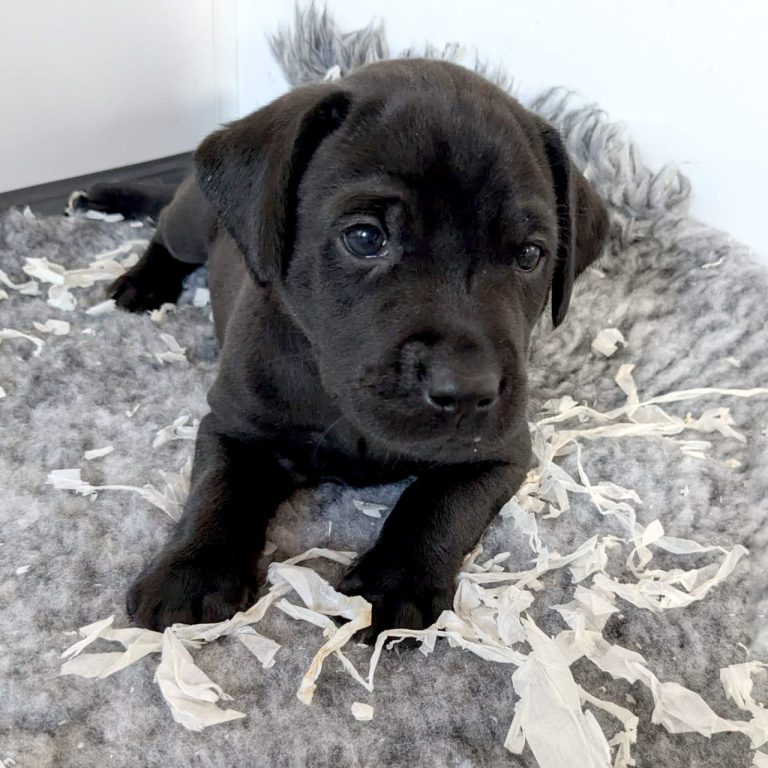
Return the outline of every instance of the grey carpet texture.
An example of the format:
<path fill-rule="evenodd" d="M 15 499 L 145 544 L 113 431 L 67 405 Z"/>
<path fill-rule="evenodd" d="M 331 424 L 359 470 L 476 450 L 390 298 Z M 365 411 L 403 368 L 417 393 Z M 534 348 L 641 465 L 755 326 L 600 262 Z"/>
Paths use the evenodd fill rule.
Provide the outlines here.
<path fill-rule="evenodd" d="M 193 652 L 197 664 L 228 693 L 246 718 L 191 733 L 173 721 L 153 677 L 157 659 L 145 658 L 103 681 L 58 675 L 61 651 L 73 642 L 72 630 L 115 613 L 115 626 L 127 626 L 123 600 L 127 586 L 168 535 L 172 520 L 135 492 L 105 490 L 92 499 L 44 485 L 51 470 L 79 467 L 90 484 L 159 484 L 159 471 L 179 471 L 193 444 L 182 439 L 152 449 L 154 434 L 184 412 L 198 419 L 206 412 L 205 394 L 215 375 L 218 354 L 208 310 L 191 304 L 191 287 L 206 280 L 203 270 L 194 276 L 177 309 L 160 322 L 119 312 L 93 316 L 83 311 L 104 299 L 104 283 L 73 290 L 79 305 L 71 312 L 47 306 L 45 291 L 33 297 L 9 288 L 0 305 L 0 325 L 45 338 L 40 352 L 25 338 L 0 343 L 0 510 L 0 764 L 30 768 L 82 766 L 331 766 L 338 768 L 365 766 L 537 766 L 529 747 L 516 756 L 502 746 L 519 699 L 511 680 L 516 667 L 487 661 L 440 640 L 428 657 L 416 650 L 384 651 L 373 694 L 360 688 L 333 657 L 327 661 L 311 707 L 296 700 L 299 683 L 322 639 L 321 630 L 271 610 L 257 629 L 282 645 L 274 666 L 265 670 L 242 644 L 228 637 Z M 613 380 L 620 365 L 631 362 L 641 398 L 694 387 L 752 388 L 768 384 L 767 274 L 737 242 L 689 218 L 689 183 L 674 168 L 651 173 L 623 131 L 596 108 L 556 90 L 529 104 L 561 130 L 574 159 L 608 202 L 612 222 L 610 243 L 600 265 L 580 279 L 566 323 L 553 333 L 547 314 L 539 327 L 531 364 L 532 418 L 546 399 L 568 396 L 604 411 L 626 402 Z M 656 613 L 624 603 L 603 629 L 607 641 L 642 653 L 659 680 L 677 682 L 698 693 L 723 718 L 750 720 L 727 696 L 719 679 L 720 667 L 766 657 L 768 494 L 768 398 L 707 397 L 663 407 L 680 416 L 726 405 L 745 443 L 716 434 L 690 437 L 712 441 L 704 459 L 687 456 L 668 438 L 638 437 L 584 441 L 582 460 L 589 476 L 636 490 L 638 521 L 660 520 L 669 535 L 730 548 L 740 543 L 751 551 L 724 582 L 688 607 Z M 583 658 L 572 665 L 573 676 L 589 693 L 631 709 L 640 719 L 633 757 L 640 768 L 747 768 L 754 757 L 747 737 L 741 733 L 673 734 L 652 721 L 653 699 L 647 686 L 611 677 Z M 356 490 L 327 485 L 298 494 L 281 508 L 268 535 L 277 548 L 269 559 L 282 560 L 314 546 L 361 551 L 372 543 L 382 522 L 356 511 L 354 498 L 392 505 L 402 486 Z M 29 279 L 21 272 L 26 258 L 46 258 L 71 270 L 130 239 L 150 237 L 151 227 L 76 218 L 33 218 L 13 209 L 0 216 L 0 268 L 16 283 Z M 342 36 L 328 16 L 314 12 L 298 16 L 295 29 L 282 32 L 274 46 L 291 83 L 320 78 L 336 64 L 343 72 L 388 55 L 382 30 L 377 27 Z M 567 554 L 591 536 L 623 533 L 583 495 L 572 495 L 570 510 L 557 519 L 539 519 L 540 536 L 550 550 Z M 550 637 L 567 627 L 551 606 L 568 602 L 575 588 L 566 569 L 544 575 L 531 616 Z M 484 557 L 508 550 L 510 571 L 531 568 L 532 550 L 510 519 L 498 517 L 484 537 Z M 608 359 L 594 352 L 590 342 L 606 327 L 620 328 L 628 343 Z M 717 561 L 717 553 L 679 556 L 658 552 L 654 567 L 686 569 Z M 168 350 L 159 334 L 172 334 L 185 349 L 189 364 L 158 361 L 152 354 Z M 69 335 L 53 336 L 33 328 L 51 317 L 72 323 Z M 374 720 L 360 723 L 349 712 L 355 700 L 375 706 Z M 363 669 L 371 650 L 352 644 L 347 655 Z M 334 584 L 343 567 L 319 562 L 315 567 Z M 110 445 L 113 453 L 84 462 L 83 451 Z M 610 739 L 618 722 L 598 711 L 596 717 Z M 610 565 L 621 576 L 627 550 Z M 574 456 L 558 460 L 575 477 Z"/>

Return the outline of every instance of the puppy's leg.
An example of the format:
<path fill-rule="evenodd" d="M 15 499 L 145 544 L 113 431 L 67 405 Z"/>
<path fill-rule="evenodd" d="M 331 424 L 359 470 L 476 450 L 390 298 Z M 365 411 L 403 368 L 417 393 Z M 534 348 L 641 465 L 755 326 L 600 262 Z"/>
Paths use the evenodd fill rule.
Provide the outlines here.
<path fill-rule="evenodd" d="M 171 202 L 178 185 L 148 182 L 107 182 L 93 185 L 86 192 L 74 195 L 71 200 L 74 210 L 93 210 L 106 213 L 119 213 L 129 219 L 148 216 L 156 219 L 162 209 Z"/>
<path fill-rule="evenodd" d="M 177 260 L 158 239 L 153 239 L 140 260 L 131 268 L 111 284 L 108 293 L 121 308 L 133 312 L 142 312 L 159 308 L 164 303 L 175 303 L 181 293 L 184 278 L 200 265 L 187 263 Z"/>
<path fill-rule="evenodd" d="M 464 555 L 474 546 L 502 503 L 514 494 L 527 474 L 524 468 L 507 464 L 478 464 L 436 468 L 421 475 L 405 491 L 385 522 L 378 542 L 352 567 L 341 583 L 340 590 L 347 594 L 363 594 L 373 605 L 373 623 L 363 637 L 371 643 L 382 630 L 395 627 L 422 628 L 430 625 L 444 609 L 450 608 L 455 588 L 454 582 Z"/>
<path fill-rule="evenodd" d="M 279 504 L 292 493 L 295 484 L 266 445 L 245 443 L 223 434 L 211 413 L 201 421 L 196 447 L 191 490 L 183 515 L 170 539 L 161 552 L 140 575 L 130 589 L 127 601 L 127 612 L 135 624 L 160 631 L 176 622 L 189 623 L 222 621 L 243 608 L 257 588 L 255 566 L 264 543 L 267 524 Z"/>
<path fill-rule="evenodd" d="M 119 306 L 130 311 L 139 312 L 158 308 L 164 302 L 175 302 L 181 292 L 184 278 L 207 260 L 209 242 L 215 226 L 215 218 L 194 179 L 190 177 L 179 186 L 171 202 L 161 211 L 157 225 L 157 230 L 147 251 L 137 264 L 110 285 L 109 294 Z"/>

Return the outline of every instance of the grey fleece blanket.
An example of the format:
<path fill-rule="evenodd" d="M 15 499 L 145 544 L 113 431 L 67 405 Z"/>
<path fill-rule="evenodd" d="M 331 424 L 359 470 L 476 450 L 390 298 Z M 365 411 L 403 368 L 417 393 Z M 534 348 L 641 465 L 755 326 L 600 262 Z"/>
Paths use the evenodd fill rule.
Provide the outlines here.
<path fill-rule="evenodd" d="M 58 675 L 61 651 L 73 642 L 72 630 L 115 613 L 115 626 L 126 626 L 123 602 L 128 583 L 163 542 L 173 522 L 139 493 L 112 489 L 87 498 L 44 485 L 51 470 L 79 467 L 89 484 L 162 485 L 158 471 L 178 472 L 193 444 L 182 439 L 151 448 L 156 433 L 183 413 L 202 417 L 218 354 L 207 309 L 191 304 L 192 289 L 205 280 L 198 272 L 176 310 L 160 321 L 116 312 L 89 316 L 84 309 L 103 300 L 103 283 L 72 290 L 79 304 L 70 312 L 46 304 L 46 284 L 36 297 L 2 284 L 0 325 L 43 339 L 44 347 L 24 338 L 0 338 L 0 553 L 0 764 L 30 768 L 109 765 L 132 766 L 537 766 L 531 745 L 516 755 L 502 746 L 521 697 L 514 665 L 494 663 L 438 640 L 433 653 L 384 651 L 372 694 L 359 687 L 333 657 L 327 661 L 311 707 L 296 699 L 296 689 L 322 639 L 321 630 L 272 609 L 257 629 L 281 644 L 274 666 L 264 669 L 243 644 L 230 637 L 193 651 L 196 663 L 229 694 L 245 718 L 192 733 L 173 721 L 153 677 L 157 657 L 144 659 L 101 681 Z M 675 169 L 654 173 L 642 166 L 636 147 L 597 109 L 555 91 L 530 104 L 562 132 L 575 159 L 608 202 L 612 219 L 611 241 L 602 263 L 580 281 L 566 323 L 554 333 L 543 320 L 531 362 L 532 419 L 548 399 L 568 396 L 604 411 L 626 402 L 613 380 L 621 364 L 631 363 L 641 399 L 670 391 L 700 387 L 749 388 L 768 384 L 768 331 L 765 320 L 768 275 L 738 243 L 688 218 L 689 184 Z M 764 657 L 768 644 L 766 579 L 768 518 L 768 399 L 712 396 L 663 406 L 669 414 L 697 416 L 709 407 L 727 407 L 745 443 L 718 433 L 687 436 L 711 441 L 702 458 L 685 454 L 670 438 L 640 436 L 584 441 L 581 459 L 587 476 L 635 490 L 643 503 L 632 502 L 641 524 L 659 519 L 667 534 L 729 549 L 740 543 L 750 550 L 725 580 L 688 607 L 653 612 L 621 599 L 602 632 L 608 643 L 642 653 L 658 680 L 678 683 L 699 694 L 719 716 L 749 722 L 751 715 L 728 698 L 718 675 L 721 667 Z M 623 706 L 640 719 L 632 757 L 642 768 L 749 767 L 755 754 L 745 733 L 672 733 L 653 717 L 658 705 L 646 684 L 613 677 L 582 657 L 570 666 L 574 679 L 593 696 Z M 382 521 L 359 513 L 353 499 L 392 505 L 401 487 L 378 487 L 362 492 L 331 485 L 298 494 L 281 508 L 268 534 L 276 549 L 267 559 L 282 560 L 314 546 L 362 551 L 374 540 Z M 72 270 L 130 239 L 150 237 L 151 227 L 73 218 L 33 218 L 13 209 L 0 216 L 0 278 L 23 284 L 25 259 L 46 259 Z M 295 32 L 282 34 L 276 48 L 293 83 L 322 76 L 336 64 L 344 71 L 388 54 L 379 28 L 342 37 L 329 18 L 315 13 L 300 17 Z M 558 518 L 538 518 L 539 535 L 549 551 L 567 554 L 593 536 L 627 535 L 614 519 L 603 517 L 585 494 L 572 494 L 570 509 Z M 568 628 L 553 605 L 569 602 L 576 588 L 566 568 L 542 575 L 530 616 L 552 638 Z M 511 517 L 498 517 L 484 539 L 482 560 L 499 552 L 512 553 L 502 566 L 517 572 L 531 568 L 532 550 Z M 688 569 L 723 560 L 720 552 L 677 556 L 658 550 L 650 567 Z M 628 343 L 608 359 L 592 350 L 591 341 L 607 326 L 621 329 Z M 171 334 L 186 351 L 187 363 L 155 357 L 170 348 L 160 334 Z M 605 568 L 626 583 L 636 581 L 624 568 L 627 548 Z M 623 725 L 588 704 L 609 740 Z M 374 720 L 359 723 L 349 712 L 355 700 L 374 706 Z M 51 317 L 72 324 L 63 336 L 35 329 Z M 347 656 L 363 668 L 371 650 L 351 644 Z M 320 563 L 313 565 L 334 584 L 342 566 Z M 114 446 L 109 455 L 85 461 L 85 450 Z M 578 479 L 575 454 L 557 460 Z M 555 743 L 563 731 L 553 719 L 551 737 Z M 765 682 L 756 675 L 756 697 Z"/>

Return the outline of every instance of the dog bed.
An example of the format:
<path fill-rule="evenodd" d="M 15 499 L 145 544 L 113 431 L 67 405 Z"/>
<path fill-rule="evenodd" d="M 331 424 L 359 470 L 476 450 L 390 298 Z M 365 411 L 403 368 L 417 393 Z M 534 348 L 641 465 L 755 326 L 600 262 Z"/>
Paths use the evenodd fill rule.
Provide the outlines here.
<path fill-rule="evenodd" d="M 142 317 L 109 310 L 102 287 L 136 257 L 151 234 L 151 223 L 68 217 L 38 218 L 29 211 L 12 210 L 0 216 L 0 519 L 0 761 L 6 766 L 400 766 L 731 766 L 768 765 L 768 756 L 756 750 L 768 737 L 768 722 L 761 706 L 768 635 L 766 582 L 768 517 L 768 344 L 765 316 L 768 274 L 740 244 L 689 218 L 689 183 L 674 169 L 650 172 L 626 134 L 597 108 L 555 89 L 528 105 L 560 129 L 575 160 L 609 203 L 612 237 L 603 259 L 579 281 L 565 324 L 553 332 L 544 313 L 531 362 L 531 421 L 539 460 L 522 492 L 498 517 L 465 565 L 455 619 L 418 649 L 383 649 L 371 691 L 350 675 L 350 663 L 366 678 L 371 649 L 349 642 L 343 647 L 346 663 L 331 653 L 313 685 L 304 678 L 318 650 L 335 631 L 269 606 L 262 619 L 211 643 L 183 643 L 177 636 L 160 638 L 162 647 L 102 680 L 59 674 L 63 663 L 84 671 L 91 651 L 115 653 L 132 642 L 123 607 L 126 587 L 165 539 L 183 501 L 196 420 L 205 413 L 205 394 L 215 375 L 217 356 L 202 270 L 191 277 L 177 307 Z M 303 566 L 334 585 L 351 554 L 369 547 L 403 485 L 358 490 L 326 485 L 299 493 L 281 507 L 270 529 L 263 567 L 321 547 Z M 311 11 L 278 37 L 274 48 L 291 83 L 336 76 L 388 53 L 378 26 L 342 36 L 328 15 Z M 167 707 L 181 681 L 226 720 L 196 733 L 206 722 Z M 334 607 L 285 586 L 289 569 L 272 566 L 270 594 L 327 615 Z M 500 644 L 501 594 L 509 604 Z M 83 641 L 64 661 L 61 651 Z"/>

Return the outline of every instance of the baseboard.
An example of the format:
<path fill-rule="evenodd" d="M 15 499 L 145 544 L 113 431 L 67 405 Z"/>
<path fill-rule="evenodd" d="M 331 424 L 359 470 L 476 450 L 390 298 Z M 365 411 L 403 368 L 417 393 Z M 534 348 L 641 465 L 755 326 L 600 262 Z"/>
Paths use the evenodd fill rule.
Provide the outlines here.
<path fill-rule="evenodd" d="M 98 182 L 147 181 L 180 182 L 190 169 L 191 152 L 173 156 L 56 181 L 31 187 L 0 193 L 0 212 L 12 207 L 29 205 L 33 211 L 45 215 L 61 214 L 72 191 L 85 189 Z"/>

